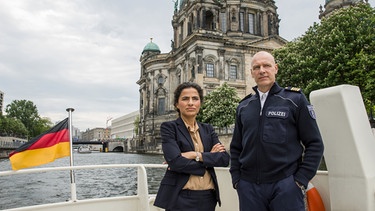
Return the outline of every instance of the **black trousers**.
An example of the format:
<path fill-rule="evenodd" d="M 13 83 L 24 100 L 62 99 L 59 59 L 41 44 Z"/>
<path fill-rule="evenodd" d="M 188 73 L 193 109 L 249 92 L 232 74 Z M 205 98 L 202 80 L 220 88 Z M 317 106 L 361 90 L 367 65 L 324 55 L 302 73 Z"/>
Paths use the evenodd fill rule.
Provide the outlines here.
<path fill-rule="evenodd" d="M 214 211 L 217 203 L 215 191 L 213 190 L 182 190 L 179 195 L 175 206 L 171 209 L 165 210 L 168 211 Z"/>
<path fill-rule="evenodd" d="M 237 192 L 239 197 L 240 207 L 240 211 L 286 211 L 284 210 L 293 211 L 305 211 L 304 198 L 304 192 L 300 189 L 295 182 L 293 175 L 273 183 L 269 183 L 261 184 L 253 183 L 243 180 L 239 180 L 237 187 Z"/>

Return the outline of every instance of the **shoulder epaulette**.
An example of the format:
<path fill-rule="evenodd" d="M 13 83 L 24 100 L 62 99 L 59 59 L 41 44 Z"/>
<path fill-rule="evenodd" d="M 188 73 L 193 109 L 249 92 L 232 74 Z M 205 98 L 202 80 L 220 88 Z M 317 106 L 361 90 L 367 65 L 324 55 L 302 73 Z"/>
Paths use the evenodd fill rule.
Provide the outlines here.
<path fill-rule="evenodd" d="M 295 87 L 285 87 L 286 90 L 291 91 L 297 92 L 301 92 L 301 88 Z"/>
<path fill-rule="evenodd" d="M 245 97 L 241 100 L 240 100 L 239 104 L 240 103 L 245 100 L 251 97 L 252 97 L 253 94 L 251 93 Z"/>

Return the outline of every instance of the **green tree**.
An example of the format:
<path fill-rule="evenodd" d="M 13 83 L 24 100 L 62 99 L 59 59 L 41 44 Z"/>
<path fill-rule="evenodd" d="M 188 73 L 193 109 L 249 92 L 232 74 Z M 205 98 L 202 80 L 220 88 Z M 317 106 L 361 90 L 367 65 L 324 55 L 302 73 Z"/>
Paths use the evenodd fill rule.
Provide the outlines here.
<path fill-rule="evenodd" d="M 35 136 L 41 134 L 45 132 L 54 126 L 54 125 L 50 119 L 45 117 L 41 118 L 39 118 L 34 124 L 34 129 L 33 129 L 35 134 L 37 134 L 33 136 Z"/>
<path fill-rule="evenodd" d="M 28 132 L 29 137 L 34 137 L 44 132 L 48 129 L 53 125 L 51 121 L 50 120 L 46 118 L 42 118 L 39 116 L 37 108 L 32 101 L 24 100 L 15 100 L 10 103 L 10 104 L 6 106 L 6 113 L 8 118 L 13 118 L 18 120 L 23 123 Z"/>
<path fill-rule="evenodd" d="M 374 110 L 375 96 L 375 9 L 370 7 L 370 5 L 365 3 L 360 3 L 355 6 L 341 9 L 327 18 L 322 19 L 320 24 L 315 23 L 307 31 L 305 35 L 294 40 L 283 47 L 274 51 L 275 58 L 279 66 L 279 72 L 277 78 L 278 83 L 283 86 L 298 86 L 304 89 L 304 92 L 308 97 L 311 91 L 332 86 L 343 84 L 351 84 L 359 87 L 362 93 L 366 107 L 369 113 Z"/>
<path fill-rule="evenodd" d="M 221 127 L 227 127 L 234 124 L 236 108 L 240 99 L 237 95 L 236 89 L 224 83 L 224 84 L 206 95 L 204 99 L 203 105 L 202 105 L 200 114 L 197 116 L 198 121 L 209 123 L 214 126 Z"/>
<path fill-rule="evenodd" d="M 34 133 L 34 123 L 38 121 L 40 117 L 39 116 L 37 108 L 32 101 L 24 100 L 15 100 L 10 103 L 10 104 L 6 106 L 6 109 L 7 117 L 11 117 L 20 120 L 25 126 L 28 131 L 29 131 L 29 135 L 32 137 L 36 135 L 38 135 Z"/>
<path fill-rule="evenodd" d="M 16 137 L 25 138 L 28 136 L 28 132 L 26 128 L 23 123 L 19 120 L 14 118 L 9 118 L 5 116 L 0 116 L 0 136 L 12 136 Z"/>

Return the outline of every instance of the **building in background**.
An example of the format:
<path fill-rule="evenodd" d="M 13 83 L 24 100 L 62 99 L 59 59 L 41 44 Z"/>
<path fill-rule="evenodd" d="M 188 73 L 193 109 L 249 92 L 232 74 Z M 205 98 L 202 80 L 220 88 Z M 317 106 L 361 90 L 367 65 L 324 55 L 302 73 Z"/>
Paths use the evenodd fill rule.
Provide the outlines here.
<path fill-rule="evenodd" d="M 130 139 L 134 138 L 135 134 L 135 124 L 134 126 L 135 121 L 139 120 L 139 111 L 135 111 L 120 117 L 113 119 L 112 118 L 111 125 L 111 136 L 110 134 L 111 139 Z"/>
<path fill-rule="evenodd" d="M 183 82 L 190 81 L 198 83 L 204 90 L 205 95 L 225 83 L 237 89 L 238 96 L 242 98 L 251 93 L 255 84 L 250 73 L 250 64 L 252 56 L 259 51 L 271 51 L 284 45 L 288 42 L 279 35 L 279 19 L 275 2 L 270 0 L 260 0 L 256 1 L 250 0 L 203 0 L 199 1 L 187 0 L 175 1 L 174 13 L 172 18 L 173 36 L 171 43 L 172 50 L 167 53 L 161 53 L 157 44 L 152 41 L 145 46 L 140 58 L 140 78 L 137 82 L 140 94 L 140 108 L 139 135 L 137 143 L 137 148 L 147 151 L 161 151 L 160 124 L 165 121 L 175 119 L 176 115 L 173 104 L 173 92 L 177 86 Z"/>
<path fill-rule="evenodd" d="M 95 128 L 93 129 L 87 129 L 86 131 L 82 132 L 82 141 L 106 141 L 110 139 L 111 128 Z"/>
<path fill-rule="evenodd" d="M 74 141 L 78 141 L 82 140 L 82 132 L 79 130 L 80 129 L 73 126 L 72 128 L 73 132 L 72 130 L 72 137 L 74 143 Z"/>

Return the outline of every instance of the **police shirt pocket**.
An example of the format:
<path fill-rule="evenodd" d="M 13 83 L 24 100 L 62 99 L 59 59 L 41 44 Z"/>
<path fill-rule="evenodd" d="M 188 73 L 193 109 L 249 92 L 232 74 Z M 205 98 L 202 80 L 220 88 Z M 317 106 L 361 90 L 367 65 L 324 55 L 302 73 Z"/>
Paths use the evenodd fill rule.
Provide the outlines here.
<path fill-rule="evenodd" d="M 264 113 L 265 117 L 266 117 L 264 121 L 263 139 L 265 142 L 272 143 L 283 143 L 286 141 L 287 131 L 286 122 L 289 115 L 289 109 L 286 107 L 268 107 Z"/>

